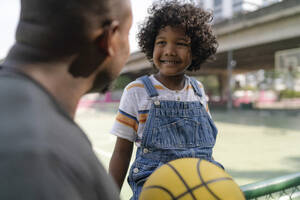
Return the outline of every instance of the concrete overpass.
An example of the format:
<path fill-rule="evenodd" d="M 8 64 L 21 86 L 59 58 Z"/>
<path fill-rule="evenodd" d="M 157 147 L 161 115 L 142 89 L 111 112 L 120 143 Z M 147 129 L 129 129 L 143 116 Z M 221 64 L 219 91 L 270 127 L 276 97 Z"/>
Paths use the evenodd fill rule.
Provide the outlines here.
<path fill-rule="evenodd" d="M 232 54 L 232 59 L 236 61 L 236 67 L 231 71 L 234 73 L 242 73 L 259 69 L 274 69 L 275 52 L 282 50 L 296 48 L 300 47 L 300 0 L 284 0 L 284 1 L 265 7 L 253 12 L 238 15 L 232 18 L 213 25 L 213 29 L 218 39 L 219 45 L 215 60 L 204 63 L 199 71 L 193 73 L 193 75 L 213 74 L 223 76 L 224 81 L 226 81 L 229 52 Z M 150 63 L 148 62 L 143 54 L 139 52 L 132 53 L 122 73 L 130 74 L 134 76 L 150 72 L 152 68 Z"/>

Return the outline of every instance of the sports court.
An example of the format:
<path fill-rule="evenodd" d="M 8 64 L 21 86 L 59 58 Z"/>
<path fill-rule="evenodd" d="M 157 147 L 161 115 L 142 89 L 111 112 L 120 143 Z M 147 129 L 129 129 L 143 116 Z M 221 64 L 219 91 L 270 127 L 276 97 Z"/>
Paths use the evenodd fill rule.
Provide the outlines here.
<path fill-rule="evenodd" d="M 268 111 L 246 110 L 235 110 L 231 111 L 221 110 L 211 110 L 211 111 L 219 131 L 217 142 L 214 152 L 214 158 L 220 162 L 225 166 L 226 170 L 235 180 L 240 185 L 246 184 L 293 173 L 300 172 L 300 111 Z M 76 120 L 87 133 L 93 144 L 95 151 L 106 168 L 107 168 L 114 145 L 115 137 L 110 135 L 109 131 L 112 126 L 118 107 L 118 103 L 100 103 L 78 108 Z M 122 200 L 127 200 L 131 195 L 130 189 L 126 182 L 121 193 Z"/>

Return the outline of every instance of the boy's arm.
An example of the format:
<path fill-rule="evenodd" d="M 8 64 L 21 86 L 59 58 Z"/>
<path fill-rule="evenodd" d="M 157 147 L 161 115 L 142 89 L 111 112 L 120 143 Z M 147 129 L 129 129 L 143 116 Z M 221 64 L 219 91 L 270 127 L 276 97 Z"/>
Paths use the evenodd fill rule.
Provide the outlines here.
<path fill-rule="evenodd" d="M 133 142 L 130 141 L 119 137 L 117 137 L 117 139 L 112 157 L 109 164 L 109 173 L 113 178 L 117 184 L 117 185 L 120 189 L 121 190 L 126 174 L 128 169 L 132 153 L 133 147 Z"/>

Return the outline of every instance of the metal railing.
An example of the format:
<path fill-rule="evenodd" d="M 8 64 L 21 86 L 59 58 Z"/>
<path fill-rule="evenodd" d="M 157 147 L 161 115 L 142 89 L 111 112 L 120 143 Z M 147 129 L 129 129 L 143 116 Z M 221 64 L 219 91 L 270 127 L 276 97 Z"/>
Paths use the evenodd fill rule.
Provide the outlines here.
<path fill-rule="evenodd" d="M 253 183 L 241 186 L 241 190 L 242 190 L 247 200 L 250 199 L 266 199 L 287 200 L 300 200 L 300 172 L 267 180 Z"/>

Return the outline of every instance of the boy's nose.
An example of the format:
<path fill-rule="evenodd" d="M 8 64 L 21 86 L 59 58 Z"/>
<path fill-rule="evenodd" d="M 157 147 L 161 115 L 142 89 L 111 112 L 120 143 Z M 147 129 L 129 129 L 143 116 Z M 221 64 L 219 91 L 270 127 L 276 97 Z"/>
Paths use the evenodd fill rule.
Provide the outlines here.
<path fill-rule="evenodd" d="M 164 53 L 166 54 L 164 55 L 171 56 L 176 56 L 176 51 L 174 47 L 174 45 L 166 45 Z"/>

